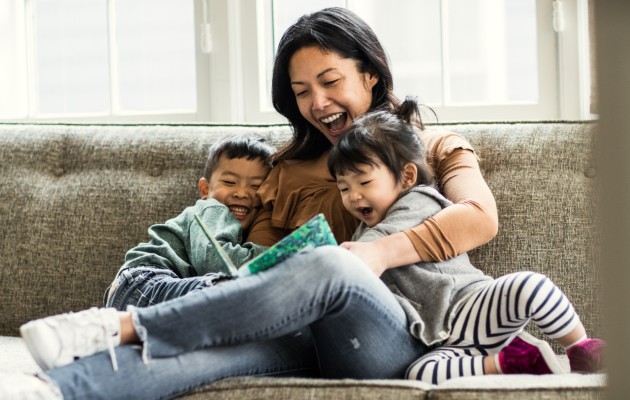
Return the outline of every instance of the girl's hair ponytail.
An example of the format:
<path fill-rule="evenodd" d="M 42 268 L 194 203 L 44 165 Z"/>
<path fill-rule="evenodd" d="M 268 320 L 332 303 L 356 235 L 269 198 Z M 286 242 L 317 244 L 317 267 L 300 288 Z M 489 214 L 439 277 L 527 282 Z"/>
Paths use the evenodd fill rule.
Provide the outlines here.
<path fill-rule="evenodd" d="M 393 114 L 406 123 L 411 124 L 415 121 L 420 121 L 420 124 L 422 124 L 420 115 L 419 108 L 416 98 L 408 96 L 399 106 L 394 109 Z"/>

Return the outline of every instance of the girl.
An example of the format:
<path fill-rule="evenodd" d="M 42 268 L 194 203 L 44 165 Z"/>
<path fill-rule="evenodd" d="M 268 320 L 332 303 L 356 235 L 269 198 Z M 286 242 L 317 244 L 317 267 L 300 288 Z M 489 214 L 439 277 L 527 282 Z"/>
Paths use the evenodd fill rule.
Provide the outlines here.
<path fill-rule="evenodd" d="M 465 253 L 448 261 L 418 263 L 385 272 L 381 278 L 397 297 L 409 320 L 412 334 L 428 346 L 440 346 L 413 363 L 407 372 L 407 377 L 437 384 L 453 377 L 501 373 L 511 374 L 520 373 L 540 374 L 563 373 L 562 368 L 548 343 L 523 332 L 524 327 L 532 320 L 544 334 L 565 346 L 572 372 L 594 372 L 601 369 L 603 340 L 588 338 L 584 328 L 568 299 L 546 276 L 532 272 L 518 272 L 493 280 L 471 265 Z M 384 111 L 370 113 L 358 119 L 337 143 L 330 153 L 328 165 L 340 191 L 344 207 L 361 222 L 352 240 L 370 241 L 401 231 L 418 224 L 451 204 L 431 186 L 432 174 L 424 160 L 424 150 L 411 120 L 418 110 L 415 101 L 406 100 L 395 115 Z"/>

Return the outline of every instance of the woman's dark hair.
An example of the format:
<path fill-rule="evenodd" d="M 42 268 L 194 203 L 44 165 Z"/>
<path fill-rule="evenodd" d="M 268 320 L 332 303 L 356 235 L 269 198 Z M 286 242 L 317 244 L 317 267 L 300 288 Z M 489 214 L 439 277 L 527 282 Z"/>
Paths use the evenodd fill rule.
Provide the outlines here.
<path fill-rule="evenodd" d="M 332 7 L 302 16 L 284 33 L 279 43 L 274 63 L 272 83 L 272 101 L 276 110 L 288 119 L 293 128 L 293 139 L 273 157 L 274 163 L 286 159 L 307 159 L 316 158 L 332 146 L 328 139 L 307 121 L 300 113 L 291 85 L 289 73 L 289 63 L 295 52 L 306 47 L 317 47 L 325 51 L 334 52 L 342 57 L 355 60 L 360 73 L 368 72 L 378 76 L 378 81 L 371 91 L 373 96 L 370 109 L 392 110 L 401 103 L 393 93 L 393 81 L 386 53 L 372 29 L 354 13 L 344 8 Z"/>
<path fill-rule="evenodd" d="M 414 119 L 418 117 L 419 111 L 415 100 L 407 98 L 399 107 L 392 112 L 379 110 L 370 112 L 354 121 L 350 129 L 343 135 L 332 149 L 328 161 L 328 166 L 331 176 L 344 175 L 348 172 L 359 172 L 360 165 L 368 165 L 375 166 L 380 161 L 400 183 L 403 179 L 402 174 L 405 163 L 413 163 L 417 168 L 418 172 L 415 184 L 431 185 L 433 181 L 433 172 L 426 162 L 425 157 L 424 147 L 418 135 L 420 129 L 414 124 Z"/>
<path fill-rule="evenodd" d="M 215 169 L 221 157 L 224 156 L 229 160 L 240 158 L 245 158 L 249 160 L 259 159 L 262 163 L 271 165 L 271 157 L 276 150 L 274 146 L 266 142 L 264 138 L 257 136 L 245 136 L 227 137 L 219 141 L 212 146 L 209 151 L 204 170 L 204 178 L 210 180 L 211 176 Z"/>

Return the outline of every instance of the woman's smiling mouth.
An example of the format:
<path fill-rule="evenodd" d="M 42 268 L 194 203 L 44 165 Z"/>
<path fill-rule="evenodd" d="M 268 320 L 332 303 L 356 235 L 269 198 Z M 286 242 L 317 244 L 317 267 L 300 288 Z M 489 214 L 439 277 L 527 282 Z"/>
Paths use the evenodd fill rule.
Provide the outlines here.
<path fill-rule="evenodd" d="M 343 130 L 346 124 L 348 118 L 346 112 L 340 112 L 321 119 L 320 120 L 328 129 L 332 133 L 337 133 Z"/>

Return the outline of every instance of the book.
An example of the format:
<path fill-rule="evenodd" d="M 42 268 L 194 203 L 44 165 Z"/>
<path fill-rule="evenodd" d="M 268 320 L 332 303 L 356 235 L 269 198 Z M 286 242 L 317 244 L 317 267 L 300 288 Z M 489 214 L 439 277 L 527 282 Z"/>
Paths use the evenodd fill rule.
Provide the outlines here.
<path fill-rule="evenodd" d="M 338 245 L 330 227 L 323 214 L 320 213 L 313 217 L 304 224 L 298 228 L 256 257 L 239 267 L 237 267 L 229 256 L 223 249 L 214 236 L 212 232 L 196 214 L 195 217 L 205 234 L 217 250 L 217 252 L 233 276 L 242 276 L 254 274 L 272 267 L 284 261 L 290 257 L 302 251 L 325 245 Z"/>

